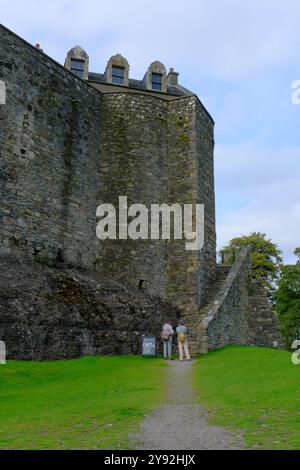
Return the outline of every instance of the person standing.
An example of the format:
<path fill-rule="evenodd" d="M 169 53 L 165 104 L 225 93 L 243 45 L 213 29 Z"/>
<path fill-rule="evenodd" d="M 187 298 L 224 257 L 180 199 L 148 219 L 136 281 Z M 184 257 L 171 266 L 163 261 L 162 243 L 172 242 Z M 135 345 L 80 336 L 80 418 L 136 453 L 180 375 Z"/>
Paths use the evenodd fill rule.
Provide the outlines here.
<path fill-rule="evenodd" d="M 166 322 L 163 327 L 162 329 L 161 338 L 163 342 L 164 358 L 172 360 L 172 335 L 174 334 L 174 330 L 169 322 Z"/>
<path fill-rule="evenodd" d="M 180 360 L 181 362 L 183 359 L 183 350 L 184 352 L 187 360 L 190 361 L 190 356 L 188 347 L 187 336 L 188 330 L 186 326 L 184 324 L 183 320 L 179 320 L 179 325 L 176 329 L 178 344 Z"/>

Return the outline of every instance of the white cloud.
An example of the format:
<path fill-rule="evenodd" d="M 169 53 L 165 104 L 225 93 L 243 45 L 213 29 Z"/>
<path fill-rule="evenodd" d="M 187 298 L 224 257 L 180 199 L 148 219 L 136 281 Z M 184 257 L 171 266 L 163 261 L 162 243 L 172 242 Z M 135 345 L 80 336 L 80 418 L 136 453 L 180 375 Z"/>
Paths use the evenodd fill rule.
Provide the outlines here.
<path fill-rule="evenodd" d="M 4 24 L 29 38 L 35 37 L 36 42 L 49 39 L 43 46 L 62 61 L 64 57 L 66 44 L 71 46 L 78 42 L 88 46 L 93 66 L 103 65 L 108 56 L 118 51 L 127 56 L 137 73 L 141 73 L 150 61 L 157 58 L 189 72 L 197 70 L 198 74 L 228 79 L 244 78 L 260 69 L 276 65 L 298 60 L 300 45 L 298 20 L 300 12 L 300 3 L 296 0 L 250 0 L 246 1 L 234 0 L 187 0 L 183 3 L 179 0 L 153 0 L 146 6 L 142 2 L 135 0 L 128 1 L 116 0 L 112 3 L 96 0 L 43 0 L 26 0 L 26 6 L 22 0 L 13 0 L 9 2 L 1 2 L 1 18 Z"/>
<path fill-rule="evenodd" d="M 237 236 L 246 235 L 254 231 L 258 231 L 266 233 L 267 237 L 272 239 L 272 241 L 277 243 L 279 247 L 283 252 L 285 262 L 294 264 L 295 260 L 293 253 L 294 249 L 300 245 L 300 239 L 299 235 L 300 231 L 300 204 L 288 205 L 280 210 L 276 207 L 266 207 L 264 201 L 256 202 L 241 210 L 231 213 L 222 215 L 218 221 L 218 245 L 220 249 L 224 245 L 231 239 Z"/>
<path fill-rule="evenodd" d="M 288 147 L 283 147 L 263 146 L 254 142 L 246 142 L 241 144 L 219 145 L 217 144 L 215 152 L 216 172 L 216 181 L 222 191 L 232 188 L 239 191 L 253 189 L 253 185 L 255 185 L 256 190 L 261 189 L 263 190 L 271 184 L 274 186 L 283 182 L 291 180 L 295 178 L 300 182 L 300 146 Z M 300 184 L 298 196 L 300 197 Z"/>
<path fill-rule="evenodd" d="M 217 148 L 216 166 L 217 170 L 217 179 L 216 183 L 218 206 L 222 208 L 222 198 L 225 194 L 227 201 L 225 209 L 219 210 L 217 215 L 218 243 L 219 249 L 233 237 L 248 234 L 252 231 L 260 231 L 266 233 L 283 251 L 286 262 L 293 262 L 294 258 L 292 254 L 294 249 L 300 245 L 300 147 L 279 149 L 255 146 L 254 144 L 235 145 Z M 245 205 L 233 210 L 229 207 L 234 207 L 239 199 L 248 201 Z"/>

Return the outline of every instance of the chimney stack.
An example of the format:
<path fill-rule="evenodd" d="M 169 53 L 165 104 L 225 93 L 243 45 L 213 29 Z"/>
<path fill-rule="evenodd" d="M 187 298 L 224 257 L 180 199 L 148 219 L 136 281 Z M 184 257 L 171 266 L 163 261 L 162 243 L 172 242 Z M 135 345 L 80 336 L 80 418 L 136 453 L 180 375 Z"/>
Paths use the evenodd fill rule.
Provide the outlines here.
<path fill-rule="evenodd" d="M 173 71 L 175 70 L 171 66 L 169 72 L 167 76 L 167 81 L 168 85 L 173 86 L 177 86 L 178 84 L 178 79 L 179 73 Z"/>

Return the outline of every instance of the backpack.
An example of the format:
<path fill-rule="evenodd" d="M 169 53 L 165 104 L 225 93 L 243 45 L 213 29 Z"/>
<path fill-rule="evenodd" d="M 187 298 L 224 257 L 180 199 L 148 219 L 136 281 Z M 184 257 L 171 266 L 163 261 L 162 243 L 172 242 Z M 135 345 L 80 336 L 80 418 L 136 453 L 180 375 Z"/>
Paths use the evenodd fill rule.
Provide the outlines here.
<path fill-rule="evenodd" d="M 179 332 L 177 336 L 178 340 L 180 343 L 184 343 L 185 341 L 185 339 L 186 337 L 184 332 Z"/>
<path fill-rule="evenodd" d="M 161 334 L 161 339 L 164 341 L 168 341 L 170 337 L 170 334 L 163 330 Z"/>

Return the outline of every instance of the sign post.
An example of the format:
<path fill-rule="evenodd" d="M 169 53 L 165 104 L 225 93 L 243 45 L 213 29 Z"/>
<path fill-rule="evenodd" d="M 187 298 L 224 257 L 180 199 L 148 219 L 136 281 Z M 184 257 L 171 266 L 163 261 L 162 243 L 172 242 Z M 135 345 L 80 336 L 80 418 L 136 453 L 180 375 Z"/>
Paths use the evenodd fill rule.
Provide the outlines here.
<path fill-rule="evenodd" d="M 6 347 L 4 341 L 1 341 L 0 339 L 0 364 L 6 364 Z"/>
<path fill-rule="evenodd" d="M 155 336 L 150 335 L 148 336 L 143 336 L 142 351 L 142 355 L 145 356 L 150 356 L 155 357 L 156 353 L 156 340 Z"/>

